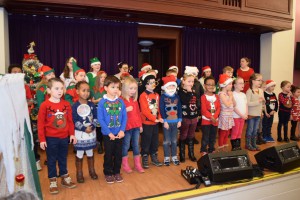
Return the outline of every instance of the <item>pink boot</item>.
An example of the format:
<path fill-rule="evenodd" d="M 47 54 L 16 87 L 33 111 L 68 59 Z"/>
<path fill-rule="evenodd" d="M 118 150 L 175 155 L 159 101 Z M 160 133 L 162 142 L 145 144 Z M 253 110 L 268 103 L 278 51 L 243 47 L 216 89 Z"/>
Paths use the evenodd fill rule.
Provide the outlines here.
<path fill-rule="evenodd" d="M 132 171 L 132 170 L 129 165 L 128 162 L 128 157 L 126 156 L 124 157 L 122 157 L 122 164 L 123 170 L 127 173 L 131 173 Z"/>
<path fill-rule="evenodd" d="M 134 164 L 135 170 L 136 170 L 141 173 L 144 173 L 145 172 L 141 165 L 140 160 L 140 156 L 134 156 Z"/>

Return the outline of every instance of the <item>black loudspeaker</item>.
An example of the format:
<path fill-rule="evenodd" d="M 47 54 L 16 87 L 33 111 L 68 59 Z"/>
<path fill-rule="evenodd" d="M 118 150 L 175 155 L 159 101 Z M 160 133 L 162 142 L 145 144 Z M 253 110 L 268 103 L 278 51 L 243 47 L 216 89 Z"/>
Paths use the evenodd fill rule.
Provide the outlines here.
<path fill-rule="evenodd" d="M 300 166 L 300 153 L 299 148 L 296 142 L 291 142 L 293 143 L 290 143 L 278 146 L 274 146 L 266 149 L 256 154 L 255 157 L 258 165 L 262 168 L 270 169 L 270 170 L 282 173 L 288 171 L 292 169 Z"/>
<path fill-rule="evenodd" d="M 212 182 L 227 182 L 245 179 L 253 179 L 253 169 L 252 164 L 248 156 L 247 151 L 243 150 L 238 151 L 226 152 L 221 152 L 217 153 L 207 154 L 199 159 L 197 163 L 200 172 L 206 176 L 208 176 Z"/>

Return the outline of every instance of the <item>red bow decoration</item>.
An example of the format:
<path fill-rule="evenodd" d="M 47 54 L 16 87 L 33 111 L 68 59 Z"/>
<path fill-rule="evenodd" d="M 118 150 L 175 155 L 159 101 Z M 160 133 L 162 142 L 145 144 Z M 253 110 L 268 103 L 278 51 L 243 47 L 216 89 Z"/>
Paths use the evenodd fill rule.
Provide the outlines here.
<path fill-rule="evenodd" d="M 34 54 L 24 54 L 24 59 L 28 60 L 29 59 L 34 59 L 36 55 Z"/>

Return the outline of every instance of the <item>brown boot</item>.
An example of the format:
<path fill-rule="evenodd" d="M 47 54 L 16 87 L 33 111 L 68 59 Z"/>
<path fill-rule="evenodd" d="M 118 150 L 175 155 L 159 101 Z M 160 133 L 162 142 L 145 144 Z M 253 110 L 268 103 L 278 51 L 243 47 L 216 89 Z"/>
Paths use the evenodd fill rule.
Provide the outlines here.
<path fill-rule="evenodd" d="M 78 183 L 84 183 L 83 171 L 82 170 L 83 158 L 81 158 L 81 159 L 76 156 L 74 157 L 76 157 L 75 161 L 76 165 L 76 178 Z"/>
<path fill-rule="evenodd" d="M 49 178 L 50 183 L 50 187 L 49 190 L 51 194 L 55 194 L 59 193 L 59 191 L 57 185 L 57 178 Z"/>
<path fill-rule="evenodd" d="M 98 179 L 98 176 L 95 171 L 94 166 L 94 156 L 90 156 L 92 157 L 87 157 L 88 163 L 89 175 L 90 173 L 91 178 L 95 180 Z"/>
<path fill-rule="evenodd" d="M 71 177 L 70 178 L 69 174 L 64 174 L 66 175 L 62 175 L 61 178 L 61 182 L 62 186 L 63 186 L 67 188 L 71 189 L 76 187 L 76 184 L 72 182 Z"/>

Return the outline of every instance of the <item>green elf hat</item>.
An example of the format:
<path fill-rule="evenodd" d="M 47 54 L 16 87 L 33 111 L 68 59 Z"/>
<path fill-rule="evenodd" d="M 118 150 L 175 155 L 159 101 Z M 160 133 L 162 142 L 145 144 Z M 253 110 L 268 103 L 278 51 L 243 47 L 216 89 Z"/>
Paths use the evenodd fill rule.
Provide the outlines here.
<path fill-rule="evenodd" d="M 100 60 L 96 57 L 92 58 L 90 60 L 91 65 L 90 63 L 91 66 L 97 64 L 101 64 Z"/>
<path fill-rule="evenodd" d="M 38 69 L 39 74 L 42 76 L 44 76 L 50 74 L 52 72 L 54 72 L 54 68 L 53 70 L 51 67 L 44 65 L 42 66 Z"/>
<path fill-rule="evenodd" d="M 72 64 L 72 66 L 74 75 L 78 74 L 80 72 L 85 72 L 82 68 L 81 69 L 73 59 Z"/>

